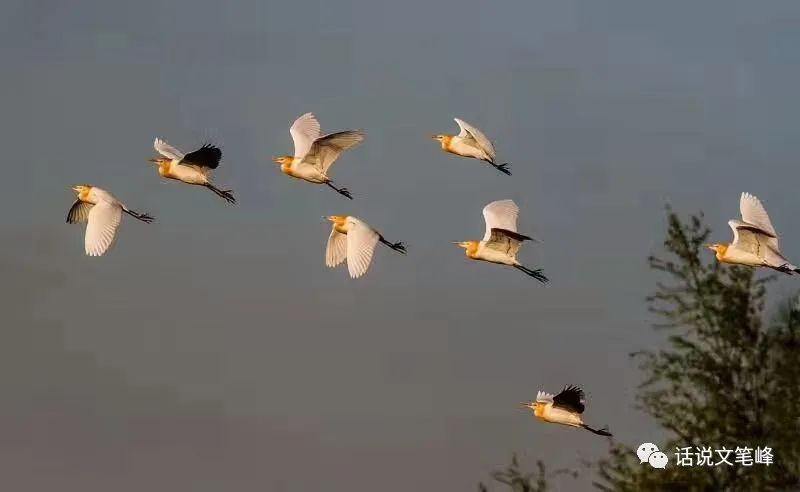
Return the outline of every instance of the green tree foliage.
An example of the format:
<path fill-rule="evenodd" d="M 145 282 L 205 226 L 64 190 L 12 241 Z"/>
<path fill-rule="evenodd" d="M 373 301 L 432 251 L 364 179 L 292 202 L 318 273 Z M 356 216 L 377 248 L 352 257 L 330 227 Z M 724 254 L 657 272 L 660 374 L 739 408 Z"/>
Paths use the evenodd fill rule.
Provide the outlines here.
<path fill-rule="evenodd" d="M 669 442 L 658 444 L 671 458 L 665 471 L 638 462 L 634 449 L 618 444 L 613 446 L 609 458 L 599 463 L 596 487 L 602 490 L 627 491 L 673 491 L 696 490 L 725 491 L 800 490 L 800 308 L 796 300 L 770 306 L 771 316 L 765 312 L 767 284 L 776 277 L 751 268 L 719 264 L 703 246 L 710 232 L 699 215 L 684 222 L 668 208 L 668 233 L 665 241 L 666 257 L 649 257 L 650 268 L 662 273 L 665 280 L 658 283 L 655 293 L 648 298 L 650 310 L 661 320 L 655 327 L 668 333 L 668 345 L 662 350 L 644 351 L 632 354 L 646 377 L 638 392 L 638 406 L 671 435 Z M 678 467 L 675 461 L 676 446 L 722 448 L 770 446 L 774 457 L 772 465 L 743 466 L 732 459 L 733 465 Z"/>
<path fill-rule="evenodd" d="M 509 492 L 546 492 L 549 488 L 549 480 L 559 475 L 569 475 L 575 478 L 577 473 L 569 470 L 561 469 L 548 473 L 542 460 L 538 460 L 536 464 L 536 473 L 526 473 L 521 470 L 516 454 L 514 454 L 510 465 L 504 470 L 496 471 L 492 472 L 490 476 L 494 482 L 505 485 Z M 489 492 L 489 489 L 483 483 L 479 483 L 479 492 Z"/>

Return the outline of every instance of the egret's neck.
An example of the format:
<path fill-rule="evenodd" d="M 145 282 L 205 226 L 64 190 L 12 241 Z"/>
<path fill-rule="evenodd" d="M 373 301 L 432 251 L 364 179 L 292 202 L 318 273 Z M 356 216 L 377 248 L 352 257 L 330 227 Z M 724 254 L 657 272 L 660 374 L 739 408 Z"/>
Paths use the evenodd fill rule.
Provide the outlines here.
<path fill-rule="evenodd" d="M 440 142 L 442 150 L 449 151 L 453 136 L 443 136 Z"/>
<path fill-rule="evenodd" d="M 716 257 L 718 260 L 723 261 L 725 257 L 729 245 L 720 245 L 716 251 Z"/>
<path fill-rule="evenodd" d="M 479 244 L 477 241 L 472 241 L 466 249 L 466 255 L 469 257 L 473 258 L 477 256 L 477 255 Z"/>

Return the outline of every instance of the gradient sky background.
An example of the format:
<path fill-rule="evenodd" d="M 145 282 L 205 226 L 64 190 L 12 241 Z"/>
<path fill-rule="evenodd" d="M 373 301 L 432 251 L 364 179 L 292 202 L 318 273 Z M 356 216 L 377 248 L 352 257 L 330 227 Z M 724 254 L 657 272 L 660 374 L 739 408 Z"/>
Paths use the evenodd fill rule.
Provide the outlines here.
<path fill-rule="evenodd" d="M 617 438 L 631 445 L 663 438 L 650 419 L 631 408 L 639 375 L 627 353 L 661 346 L 664 335 L 651 331 L 644 301 L 658 277 L 646 268 L 646 255 L 660 251 L 667 201 L 683 214 L 703 209 L 720 242 L 730 237 L 725 221 L 737 215 L 739 194 L 747 190 L 764 199 L 790 258 L 800 262 L 798 131 L 800 72 L 800 5 L 795 1 L 442 1 L 135 2 L 10 0 L 0 4 L 1 96 L 5 211 L 1 220 L 3 322 L 0 338 L 0 477 L 8 490 L 367 491 L 468 491 L 517 451 L 528 467 L 540 456 L 555 468 L 605 456 L 608 442 L 589 433 L 538 423 L 518 406 L 540 389 L 557 390 L 568 382 L 587 390 L 587 422 L 609 426 Z M 315 111 L 325 132 L 364 127 L 369 138 L 337 163 L 332 175 L 357 196 L 352 203 L 331 191 L 286 178 L 269 159 L 292 150 L 289 124 L 305 111 Z M 468 262 L 451 241 L 481 237 L 486 202 L 513 197 L 522 208 L 520 230 L 542 240 L 523 249 L 522 258 L 551 276 L 546 287 L 513 270 Z M 125 218 L 116 247 L 100 260 L 83 256 L 83 229 L 63 223 L 77 182 L 108 188 L 131 207 L 157 216 L 152 227 Z M 357 214 L 392 239 L 409 243 L 407 258 L 381 248 L 368 275 L 358 282 L 324 266 L 325 214 Z M 241 203 L 231 208 L 208 191 L 161 181 L 147 162 L 156 135 L 187 151 L 210 137 L 225 149 L 216 181 L 234 190 Z M 442 154 L 428 135 L 456 131 L 453 115 L 474 123 L 495 140 L 500 156 L 514 167 L 511 179 L 479 163 Z M 773 291 L 776 300 L 798 285 L 782 278 Z"/>

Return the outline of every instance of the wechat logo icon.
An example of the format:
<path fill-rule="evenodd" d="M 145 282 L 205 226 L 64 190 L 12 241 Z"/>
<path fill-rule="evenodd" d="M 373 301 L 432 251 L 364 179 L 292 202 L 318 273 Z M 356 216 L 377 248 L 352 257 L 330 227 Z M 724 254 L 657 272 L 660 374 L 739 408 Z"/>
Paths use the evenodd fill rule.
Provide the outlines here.
<path fill-rule="evenodd" d="M 636 452 L 641 464 L 647 462 L 654 468 L 665 469 L 668 462 L 668 458 L 666 454 L 660 451 L 656 445 L 652 443 L 643 443 L 637 448 Z"/>

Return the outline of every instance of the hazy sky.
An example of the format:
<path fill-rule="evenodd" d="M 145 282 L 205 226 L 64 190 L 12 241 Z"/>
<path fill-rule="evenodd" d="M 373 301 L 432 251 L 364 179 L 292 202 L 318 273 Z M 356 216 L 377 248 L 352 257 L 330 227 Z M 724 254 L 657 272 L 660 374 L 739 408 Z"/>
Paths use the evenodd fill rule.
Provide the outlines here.
<path fill-rule="evenodd" d="M 667 201 L 684 214 L 703 209 L 720 242 L 730 237 L 725 221 L 738 213 L 739 192 L 749 191 L 764 199 L 790 258 L 800 262 L 799 169 L 800 5 L 795 1 L 441 1 L 134 2 L 10 0 L 0 4 L 1 95 L 5 213 L 1 219 L 4 324 L 0 336 L 0 477 L 9 490 L 120 491 L 468 491 L 517 451 L 528 467 L 540 456 L 556 468 L 603 456 L 608 442 L 589 433 L 538 423 L 518 403 L 573 382 L 587 390 L 587 422 L 609 426 L 619 440 L 631 444 L 662 438 L 651 420 L 631 408 L 640 376 L 626 354 L 662 345 L 642 302 L 658 278 L 646 268 L 646 256 L 660 250 Z M 269 158 L 293 150 L 288 128 L 297 115 L 315 111 L 325 132 L 364 127 L 368 140 L 338 161 L 332 176 L 356 195 L 356 201 L 281 175 Z M 552 278 L 546 287 L 514 270 L 468 262 L 451 242 L 481 237 L 483 205 L 501 198 L 514 198 L 521 208 L 520 230 L 542 240 L 525 246 L 520 257 Z M 103 259 L 83 256 L 83 228 L 63 224 L 77 182 L 106 187 L 131 207 L 158 217 L 151 227 L 125 217 L 116 247 Z M 358 281 L 324 267 L 325 214 L 358 214 L 391 239 L 409 243 L 407 258 L 380 248 L 368 276 Z M 210 138 L 225 150 L 216 181 L 234 190 L 240 203 L 232 208 L 208 191 L 161 180 L 147 161 L 156 135 L 187 151 Z M 454 115 L 477 125 L 495 140 L 501 160 L 513 163 L 511 179 L 479 163 L 442 154 L 428 135 L 455 131 Z M 797 284 L 782 278 L 775 293 L 791 293 Z"/>

